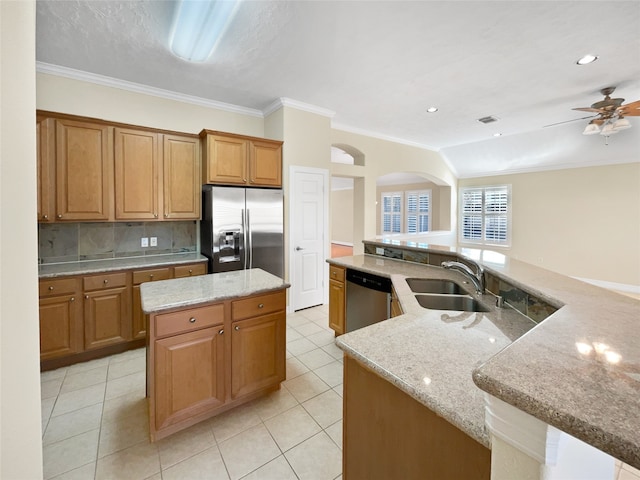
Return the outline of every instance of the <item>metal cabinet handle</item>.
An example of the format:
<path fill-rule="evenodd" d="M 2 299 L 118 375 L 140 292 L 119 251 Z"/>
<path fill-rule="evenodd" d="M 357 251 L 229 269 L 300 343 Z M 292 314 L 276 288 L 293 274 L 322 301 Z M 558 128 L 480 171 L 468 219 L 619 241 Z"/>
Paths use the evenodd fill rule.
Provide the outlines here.
<path fill-rule="evenodd" d="M 195 317 L 191 317 L 189 320 L 190 323 L 194 323 L 196 322 L 196 318 Z"/>
<path fill-rule="evenodd" d="M 104 279 L 103 282 L 105 285 L 108 284 L 108 279 Z"/>
<path fill-rule="evenodd" d="M 191 269 L 188 270 L 189 274 L 190 274 L 194 271 Z"/>
<path fill-rule="evenodd" d="M 165 213 L 164 217 L 165 215 L 165 218 L 167 218 L 169 217 L 169 214 Z"/>
<path fill-rule="evenodd" d="M 220 329 L 218 333 L 221 335 L 224 333 L 224 329 Z"/>
<path fill-rule="evenodd" d="M 47 220 L 48 219 L 48 215 L 44 214 L 46 215 L 43 215 L 43 219 Z"/>
<path fill-rule="evenodd" d="M 154 213 L 154 218 L 158 218 L 158 214 L 156 213 Z"/>
<path fill-rule="evenodd" d="M 237 332 L 238 331 L 240 330 L 240 327 L 236 325 L 234 328 Z"/>
<path fill-rule="evenodd" d="M 75 297 L 71 297 L 70 300 L 70 302 L 74 302 L 75 301 Z"/>
<path fill-rule="evenodd" d="M 334 278 L 335 276 L 336 278 L 337 274 L 336 272 L 332 272 L 331 274 Z"/>
<path fill-rule="evenodd" d="M 155 275 L 151 274 L 149 276 L 150 279 L 153 279 L 153 276 Z"/>
<path fill-rule="evenodd" d="M 89 299 L 89 295 L 85 295 L 85 299 Z"/>
<path fill-rule="evenodd" d="M 49 291 L 53 291 L 54 289 L 54 287 L 53 286 L 49 286 L 48 289 Z"/>
<path fill-rule="evenodd" d="M 58 214 L 57 217 L 57 218 L 61 219 L 62 218 L 62 214 Z"/>
<path fill-rule="evenodd" d="M 264 306 L 264 304 L 260 303 L 258 306 L 258 308 L 262 309 Z"/>

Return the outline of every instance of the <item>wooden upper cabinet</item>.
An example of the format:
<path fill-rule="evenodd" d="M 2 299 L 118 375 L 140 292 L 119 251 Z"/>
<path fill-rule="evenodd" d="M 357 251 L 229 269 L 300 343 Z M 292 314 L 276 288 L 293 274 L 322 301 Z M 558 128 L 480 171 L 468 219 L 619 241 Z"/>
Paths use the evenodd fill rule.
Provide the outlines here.
<path fill-rule="evenodd" d="M 86 220 L 113 220 L 112 206 L 113 142 L 112 143 L 113 128 L 102 124 L 64 119 L 56 119 L 56 219 L 73 221 Z"/>
<path fill-rule="evenodd" d="M 150 131 L 116 128 L 114 132 L 115 140 L 115 219 L 120 220 L 153 220 L 158 218 L 160 209 L 160 155 L 158 143 L 158 134 Z"/>
<path fill-rule="evenodd" d="M 175 135 L 163 135 L 164 187 L 164 219 L 200 219 L 201 190 L 199 138 Z"/>
<path fill-rule="evenodd" d="M 203 143 L 203 182 L 210 184 L 224 184 L 253 186 L 282 187 L 282 141 L 277 141 L 204 130 L 200 133 Z"/>
<path fill-rule="evenodd" d="M 282 183 L 282 142 L 260 141 L 255 140 L 250 142 L 249 169 L 250 174 L 249 183 L 253 185 L 281 187 Z"/>
<path fill-rule="evenodd" d="M 54 187 L 55 169 L 55 127 L 52 119 L 41 116 L 37 116 L 36 126 L 37 152 L 37 218 L 38 222 L 48 222 L 55 220 L 55 191 Z"/>

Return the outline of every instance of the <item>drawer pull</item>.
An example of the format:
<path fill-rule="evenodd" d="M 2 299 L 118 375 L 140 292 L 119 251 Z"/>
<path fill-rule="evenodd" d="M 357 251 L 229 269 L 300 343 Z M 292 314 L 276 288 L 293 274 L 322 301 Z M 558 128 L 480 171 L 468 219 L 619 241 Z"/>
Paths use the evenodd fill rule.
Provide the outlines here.
<path fill-rule="evenodd" d="M 54 289 L 54 287 L 53 286 L 49 286 L 48 289 L 49 291 L 53 291 Z"/>
<path fill-rule="evenodd" d="M 195 317 L 191 317 L 189 320 L 190 323 L 194 323 L 196 322 L 196 318 Z"/>
<path fill-rule="evenodd" d="M 155 275 L 151 274 L 149 276 L 150 279 L 153 279 L 153 276 Z"/>
<path fill-rule="evenodd" d="M 221 335 L 224 333 L 224 329 L 220 329 L 218 333 Z"/>
<path fill-rule="evenodd" d="M 193 271 L 194 270 L 190 269 L 188 270 L 189 274 L 193 273 Z"/>
<path fill-rule="evenodd" d="M 236 325 L 234 328 L 237 332 L 238 331 L 240 330 L 240 327 Z"/>
<path fill-rule="evenodd" d="M 334 277 L 338 274 L 336 272 L 332 272 L 332 276 L 334 276 Z"/>
<path fill-rule="evenodd" d="M 258 305 L 258 309 L 259 307 L 260 309 L 264 307 L 264 305 L 265 304 L 261 303 Z"/>
<path fill-rule="evenodd" d="M 105 285 L 108 284 L 108 279 L 104 279 L 106 280 L 103 280 L 103 282 Z"/>

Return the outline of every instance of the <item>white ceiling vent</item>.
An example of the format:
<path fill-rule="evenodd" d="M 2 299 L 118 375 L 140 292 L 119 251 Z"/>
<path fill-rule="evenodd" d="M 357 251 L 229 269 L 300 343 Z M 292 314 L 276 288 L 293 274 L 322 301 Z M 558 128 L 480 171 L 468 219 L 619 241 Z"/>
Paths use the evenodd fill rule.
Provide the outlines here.
<path fill-rule="evenodd" d="M 486 124 L 492 123 L 498 121 L 498 118 L 496 117 L 491 116 L 487 116 L 479 119 L 477 120 L 480 122 Z"/>

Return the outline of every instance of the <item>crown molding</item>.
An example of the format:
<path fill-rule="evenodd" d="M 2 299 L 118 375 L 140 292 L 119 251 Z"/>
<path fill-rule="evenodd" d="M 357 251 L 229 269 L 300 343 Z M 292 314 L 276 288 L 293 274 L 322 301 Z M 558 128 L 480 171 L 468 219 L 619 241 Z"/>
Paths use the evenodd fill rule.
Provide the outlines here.
<path fill-rule="evenodd" d="M 36 62 L 36 72 L 63 77 L 123 90 L 133 92 L 200 106 L 239 114 L 263 118 L 263 112 L 259 110 L 235 105 L 180 93 L 136 83 L 70 68 L 41 62 Z"/>
<path fill-rule="evenodd" d="M 334 111 L 288 98 L 286 97 L 280 97 L 273 102 L 262 111 L 265 117 L 283 107 L 288 107 L 331 118 L 335 115 Z"/>

